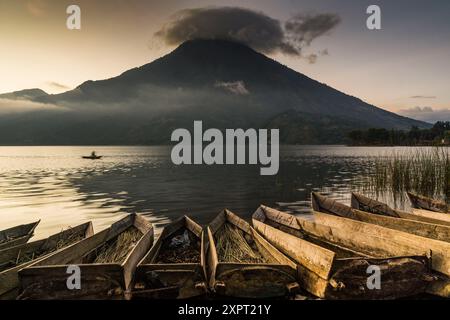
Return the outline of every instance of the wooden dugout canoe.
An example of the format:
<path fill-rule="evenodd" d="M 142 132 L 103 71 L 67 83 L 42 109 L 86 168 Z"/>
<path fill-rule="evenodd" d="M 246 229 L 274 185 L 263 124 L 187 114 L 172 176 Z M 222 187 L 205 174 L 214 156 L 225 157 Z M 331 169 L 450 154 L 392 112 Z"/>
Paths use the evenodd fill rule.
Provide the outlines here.
<path fill-rule="evenodd" d="M 319 207 L 315 207 L 323 212 L 313 211 L 315 220 L 328 227 L 334 226 L 343 232 L 351 233 L 353 237 L 358 238 L 365 242 L 367 249 L 386 254 L 395 255 L 407 255 L 420 254 L 431 251 L 431 267 L 439 278 L 439 281 L 433 283 L 427 288 L 427 292 L 449 298 L 450 296 L 450 243 L 438 240 L 431 239 L 419 236 L 409 233 L 392 229 L 369 223 L 357 221 L 350 219 L 328 214 L 330 208 L 326 209 L 319 205 Z M 385 240 L 377 245 L 376 242 L 369 241 L 370 236 Z"/>
<path fill-rule="evenodd" d="M 35 241 L 16 246 L 6 249 L 0 251 L 0 299 L 14 299 L 17 297 L 20 284 L 18 273 L 19 270 L 30 265 L 35 262 L 43 259 L 55 251 L 63 248 L 83 239 L 93 235 L 93 229 L 91 221 L 78 226 L 62 231 L 45 239 Z"/>
<path fill-rule="evenodd" d="M 412 213 L 408 213 L 403 211 L 390 208 L 388 205 L 373 199 L 364 196 L 356 193 L 352 193 L 352 197 L 351 204 L 353 208 L 364 211 L 372 213 L 379 215 L 385 215 L 390 216 L 427 223 L 435 225 L 450 226 L 450 215 L 436 212 L 432 212 L 427 210 L 421 209 L 412 209 Z"/>
<path fill-rule="evenodd" d="M 410 201 L 412 207 L 418 209 L 422 209 L 431 211 L 436 212 L 445 213 L 449 213 L 449 208 L 447 204 L 442 201 L 437 200 L 423 196 L 414 194 L 407 191 L 407 195 Z"/>
<path fill-rule="evenodd" d="M 0 250 L 4 249 L 25 243 L 33 236 L 35 229 L 40 222 L 40 220 L 29 224 L 25 224 L 17 226 L 0 231 Z"/>
<path fill-rule="evenodd" d="M 301 286 L 313 295 L 327 299 L 391 299 L 419 294 L 424 292 L 430 279 L 429 272 L 429 259 L 424 255 L 397 255 L 371 251 L 364 247 L 364 241 L 376 241 L 375 245 L 383 241 L 375 237 L 369 237 L 363 241 L 356 237 L 350 232 L 341 232 L 332 226 L 324 226 L 315 222 L 304 220 L 300 221 L 292 215 L 261 205 L 253 215 L 253 225 L 272 245 L 296 261 L 298 265 L 298 276 Z M 381 290 L 368 288 L 368 267 L 376 265 L 381 269 Z"/>
<path fill-rule="evenodd" d="M 19 271 L 22 292 L 18 298 L 22 299 L 120 299 L 129 298 L 128 294 L 136 266 L 151 246 L 153 242 L 153 225 L 141 215 L 131 214 L 114 223 L 108 228 L 64 249 L 60 250 L 41 260 Z M 67 283 L 69 278 L 73 273 L 66 273 L 75 266 L 79 268 L 81 289 L 68 289 Z M 96 259 L 104 257 L 106 253 L 123 246 L 120 256 L 106 263 L 100 262 L 95 263 Z M 121 237 L 133 237 L 133 241 L 121 245 Z M 119 256 L 115 253 L 114 257 Z"/>
<path fill-rule="evenodd" d="M 321 195 L 317 193 L 312 193 L 312 205 L 314 210 L 331 214 L 355 220 L 374 224 L 388 228 L 409 233 L 428 238 L 443 241 L 450 242 L 450 226 L 419 221 L 396 217 L 391 214 L 392 210 L 385 204 L 356 193 L 352 193 L 351 199 L 352 207 L 343 204 L 335 200 Z"/>
<path fill-rule="evenodd" d="M 248 223 L 228 210 L 224 210 L 213 220 L 207 228 L 208 243 L 207 254 L 207 262 L 209 274 L 209 285 L 212 291 L 220 295 L 235 297 L 252 298 L 262 298 L 286 296 L 298 288 L 298 284 L 296 278 L 296 264 L 279 251 L 254 230 Z M 224 257 L 218 251 L 218 245 L 223 246 L 229 243 L 219 243 L 216 241 L 226 227 L 234 228 L 243 234 L 247 243 L 251 242 L 253 246 L 257 248 L 258 253 L 264 258 L 264 262 L 240 262 L 238 261 L 224 262 Z"/>
<path fill-rule="evenodd" d="M 433 219 L 439 221 L 440 224 L 449 225 L 450 227 L 450 215 L 448 214 L 431 211 L 423 209 L 414 209 L 413 207 L 412 211 L 412 215 L 418 218 L 423 219 Z"/>
<path fill-rule="evenodd" d="M 331 199 L 313 192 L 312 197 L 312 202 L 314 217 L 329 226 L 332 223 L 336 223 L 336 227 L 342 226 L 348 230 L 367 233 L 367 235 L 373 234 L 388 239 L 393 245 L 397 244 L 398 249 L 405 254 L 417 253 L 417 250 L 424 252 L 431 250 L 433 255 L 432 260 L 434 269 L 445 274 L 450 275 L 450 243 L 420 236 L 402 231 L 392 229 L 367 222 L 357 221 L 348 217 L 342 217 L 343 211 L 351 212 L 351 208 Z M 385 250 L 381 246 L 379 250 Z M 389 246 L 385 248 L 391 250 Z M 373 249 L 376 250 L 375 246 Z"/>
<path fill-rule="evenodd" d="M 142 260 L 137 267 L 132 294 L 133 299 L 158 298 L 176 298 L 181 299 L 205 295 L 207 290 L 204 247 L 204 235 L 202 227 L 187 216 L 183 216 L 164 228 L 160 236 L 151 249 Z"/>
<path fill-rule="evenodd" d="M 352 207 L 359 210 L 372 213 L 379 215 L 389 216 L 393 217 L 406 219 L 429 223 L 433 224 L 440 225 L 450 226 L 450 215 L 443 214 L 432 212 L 422 212 L 426 210 L 415 210 L 414 208 L 412 213 L 396 209 L 391 208 L 386 204 L 369 198 L 358 194 L 352 194 Z M 314 205 L 314 200 L 312 200 L 312 204 Z"/>

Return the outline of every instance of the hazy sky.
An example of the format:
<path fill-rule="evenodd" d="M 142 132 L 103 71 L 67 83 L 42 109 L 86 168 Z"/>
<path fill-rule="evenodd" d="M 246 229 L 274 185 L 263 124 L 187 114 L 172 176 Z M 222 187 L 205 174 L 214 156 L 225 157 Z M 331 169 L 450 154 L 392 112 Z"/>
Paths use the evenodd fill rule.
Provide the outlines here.
<path fill-rule="evenodd" d="M 341 16 L 341 23 L 330 33 L 318 38 L 305 50 L 305 54 L 316 54 L 327 49 L 328 55 L 320 56 L 316 63 L 310 64 L 306 59 L 278 54 L 272 57 L 284 64 L 317 80 L 383 108 L 397 112 L 409 108 L 409 115 L 425 112 L 448 116 L 450 107 L 450 0 L 417 1 L 413 0 L 377 1 L 355 0 L 244 0 L 236 1 L 166 0 L 162 1 L 120 0 L 0 0 L 0 93 L 29 88 L 39 87 L 50 93 L 62 92 L 75 87 L 86 80 L 103 79 L 117 75 L 128 69 L 145 64 L 171 51 L 174 47 L 168 47 L 153 34 L 176 12 L 183 9 L 210 6 L 240 6 L 260 11 L 283 22 L 296 13 L 333 13 Z M 66 28 L 66 7 L 71 4 L 78 4 L 82 11 L 82 30 L 72 32 Z M 379 4 L 382 10 L 382 30 L 372 31 L 366 28 L 366 7 L 371 4 Z"/>

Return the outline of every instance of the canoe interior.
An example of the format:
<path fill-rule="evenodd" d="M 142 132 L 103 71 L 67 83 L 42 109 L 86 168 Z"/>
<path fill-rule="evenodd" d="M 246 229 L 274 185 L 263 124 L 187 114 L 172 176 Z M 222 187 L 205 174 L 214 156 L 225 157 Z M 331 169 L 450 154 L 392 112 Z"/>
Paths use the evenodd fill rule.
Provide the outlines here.
<path fill-rule="evenodd" d="M 160 236 L 153 246 L 138 265 L 134 282 L 132 294 L 133 299 L 156 298 L 174 298 L 183 299 L 206 295 L 206 286 L 204 248 L 204 240 L 202 227 L 188 217 L 184 216 L 165 227 Z"/>
<path fill-rule="evenodd" d="M 142 261 L 141 264 L 151 263 L 158 264 L 183 263 L 190 263 L 201 264 L 201 256 L 202 234 L 203 232 L 202 227 L 186 215 L 173 223 L 165 227 L 163 231 L 155 244 Z"/>
<path fill-rule="evenodd" d="M 39 221 L 28 224 L 21 225 L 10 228 L 0 231 L 0 250 L 25 243 L 32 237 L 35 229 L 40 222 L 40 219 Z"/>
<path fill-rule="evenodd" d="M 449 213 L 449 207 L 445 202 L 430 198 L 424 196 L 418 195 L 408 192 L 407 193 L 408 197 L 413 208 L 422 209 L 423 209 L 436 212 L 445 213 Z"/>
<path fill-rule="evenodd" d="M 219 214 L 211 224 L 210 227 L 213 243 L 215 246 L 218 262 L 223 263 L 239 263 L 260 264 L 273 263 L 288 262 L 288 260 L 279 261 L 281 256 L 276 255 L 277 251 L 271 251 L 265 246 L 263 240 L 248 223 L 231 212 L 226 210 Z M 250 255 L 243 254 L 239 256 L 234 251 L 241 249 L 244 245 L 249 251 Z M 227 238 L 222 237 L 224 232 L 231 232 L 236 233 Z M 235 242 L 227 246 L 227 244 L 221 242 L 224 240 L 228 240 L 228 242 L 233 242 L 229 240 L 241 241 L 242 243 Z"/>
<path fill-rule="evenodd" d="M 290 295 L 289 288 L 296 288 L 296 264 L 279 251 L 254 230 L 249 224 L 228 210 L 223 210 L 211 223 L 207 228 L 208 241 L 208 254 L 207 261 L 210 285 L 211 290 L 219 295 L 249 298 L 263 298 Z M 246 248 L 250 247 L 254 252 L 255 256 L 249 259 L 244 255 L 231 252 L 238 247 L 232 245 L 228 247 L 229 253 L 222 248 L 227 248 L 227 244 L 216 241 L 226 239 L 221 236 L 221 232 L 230 231 L 229 227 L 237 229 L 230 229 L 240 233 L 240 239 L 244 238 Z M 218 255 L 218 251 L 227 252 L 227 258 Z M 239 257 L 234 261 L 232 260 L 235 256 Z"/>
<path fill-rule="evenodd" d="M 66 248 L 58 251 L 39 261 L 19 271 L 22 291 L 20 298 L 25 299 L 122 299 L 126 297 L 136 266 L 153 243 L 153 226 L 145 218 L 132 214 L 115 223 L 111 227 Z M 75 265 L 80 268 L 81 276 L 81 290 L 68 290 L 67 285 L 68 274 L 67 270 L 70 265 Z"/>
<path fill-rule="evenodd" d="M 389 216 L 399 218 L 401 217 L 401 214 L 394 209 L 393 209 L 386 204 L 381 202 L 364 196 L 356 193 L 351 193 L 351 206 L 352 208 L 371 213 L 384 216 Z M 315 211 L 320 211 L 319 209 Z"/>
<path fill-rule="evenodd" d="M 13 247 L 8 249 L 0 250 L 0 273 L 10 268 L 13 268 L 38 259 L 60 249 L 72 244 L 92 235 L 93 231 L 92 223 L 88 222 L 78 226 L 64 230 L 45 239 L 35 241 Z"/>
<path fill-rule="evenodd" d="M 81 225 L 62 231 L 47 238 L 6 249 L 0 251 L 0 299 L 15 299 L 17 295 L 20 283 L 17 272 L 21 269 L 41 259 L 58 250 L 77 242 L 83 239 L 93 235 L 93 229 L 91 221 Z"/>
<path fill-rule="evenodd" d="M 428 283 L 424 277 L 429 273 L 429 259 L 425 256 L 383 257 L 375 258 L 358 251 L 357 243 L 350 248 L 342 245 L 347 242 L 338 240 L 340 235 L 332 229 L 316 230 L 317 232 L 310 232 L 300 224 L 294 216 L 271 208 L 261 206 L 253 215 L 253 223 L 256 229 L 278 249 L 298 263 L 298 272 L 300 284 L 309 292 L 321 298 L 334 299 L 390 299 L 409 296 L 424 292 Z M 383 290 L 367 290 L 367 269 L 369 265 L 378 265 L 383 272 L 385 279 L 383 283 Z M 325 233 L 336 237 L 324 237 Z M 352 239 L 352 235 L 347 233 L 347 238 Z M 314 226 L 312 222 L 305 221 L 305 223 Z"/>

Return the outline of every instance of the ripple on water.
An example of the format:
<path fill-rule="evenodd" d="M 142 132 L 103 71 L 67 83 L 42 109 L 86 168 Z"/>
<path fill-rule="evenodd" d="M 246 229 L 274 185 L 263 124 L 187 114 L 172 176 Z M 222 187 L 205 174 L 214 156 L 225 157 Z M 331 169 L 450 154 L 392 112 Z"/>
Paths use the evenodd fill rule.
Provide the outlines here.
<path fill-rule="evenodd" d="M 298 215 L 307 215 L 311 212 L 310 191 L 322 192 L 349 205 L 351 191 L 356 190 L 362 175 L 368 175 L 367 157 L 382 152 L 382 148 L 362 148 L 327 146 L 283 146 L 281 151 L 280 170 L 277 176 L 259 176 L 259 166 L 173 166 L 170 161 L 170 147 L 0 147 L 0 230 L 13 225 L 43 219 L 36 231 L 37 239 L 58 232 L 63 228 L 92 220 L 96 230 L 106 227 L 126 214 L 132 212 L 144 214 L 159 228 L 182 215 L 188 214 L 197 219 L 199 223 L 206 224 L 224 208 L 228 208 L 248 219 L 260 204 L 269 205 Z M 80 156 L 91 153 L 92 149 L 106 157 L 98 161 L 86 161 Z M 387 195 L 384 200 L 390 201 Z"/>

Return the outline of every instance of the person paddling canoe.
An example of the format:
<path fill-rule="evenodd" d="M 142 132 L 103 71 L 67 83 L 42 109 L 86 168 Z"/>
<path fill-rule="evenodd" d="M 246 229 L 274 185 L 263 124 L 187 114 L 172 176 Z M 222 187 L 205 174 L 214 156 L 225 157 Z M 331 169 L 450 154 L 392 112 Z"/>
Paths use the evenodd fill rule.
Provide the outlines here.
<path fill-rule="evenodd" d="M 97 156 L 95 151 L 92 151 L 90 156 L 84 156 L 81 158 L 86 159 L 91 159 L 93 160 L 100 159 L 103 157 L 101 156 Z"/>

